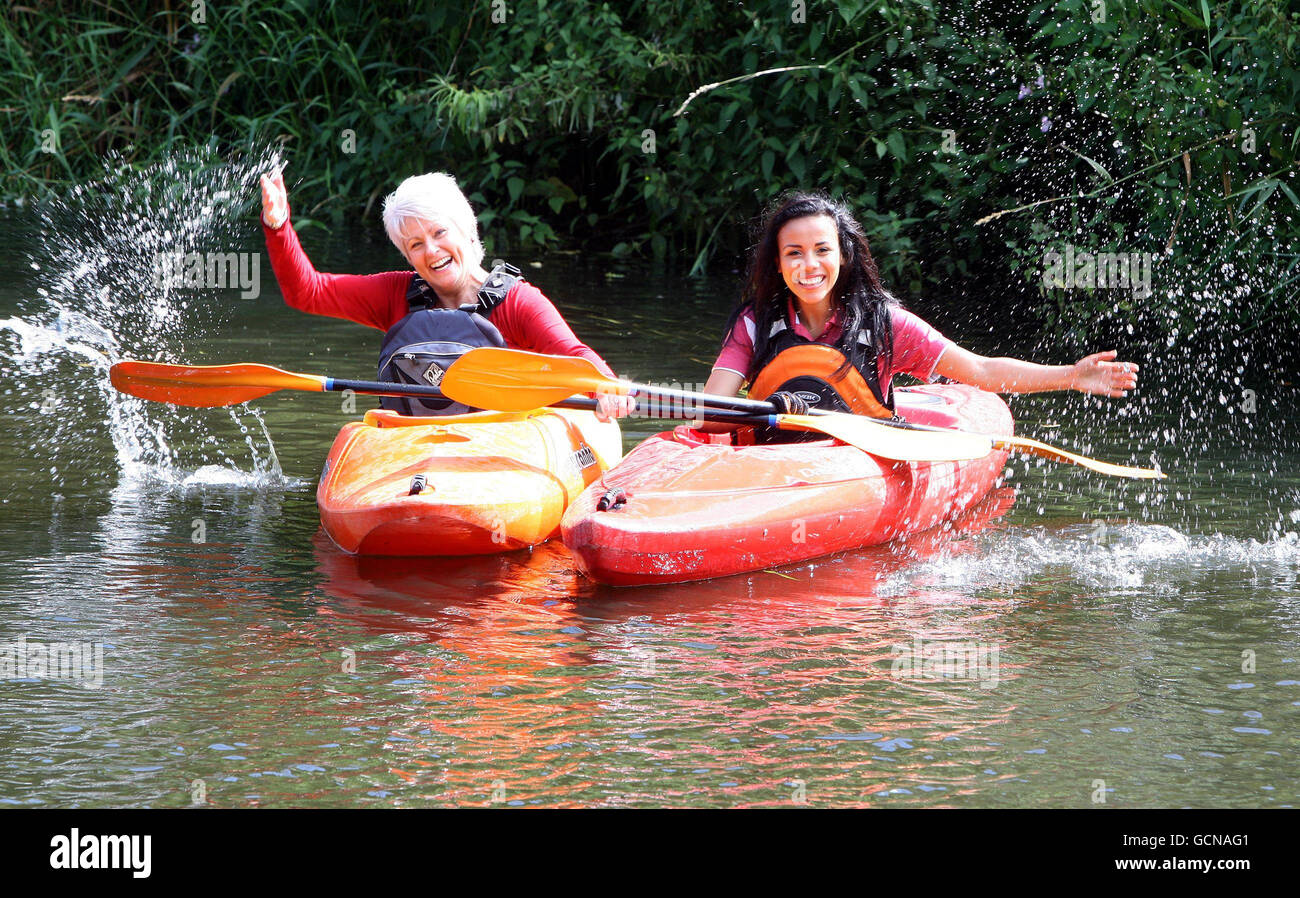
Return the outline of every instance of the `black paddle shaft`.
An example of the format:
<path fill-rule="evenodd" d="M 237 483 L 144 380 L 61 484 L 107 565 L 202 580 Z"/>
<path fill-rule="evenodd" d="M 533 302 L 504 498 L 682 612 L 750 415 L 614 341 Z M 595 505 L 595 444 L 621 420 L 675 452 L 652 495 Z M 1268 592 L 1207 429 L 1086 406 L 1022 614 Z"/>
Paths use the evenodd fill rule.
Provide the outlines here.
<path fill-rule="evenodd" d="M 726 397 L 688 391 L 644 385 L 635 385 L 629 394 L 634 397 L 655 400 L 671 400 L 670 407 L 680 404 L 684 409 L 695 408 L 725 409 L 743 412 L 749 415 L 771 415 L 779 412 L 771 402 L 733 397 Z"/>
<path fill-rule="evenodd" d="M 667 388 L 641 386 L 633 389 L 631 396 L 640 399 L 668 399 L 667 408 L 644 408 L 645 403 L 638 401 L 642 411 L 651 411 L 650 417 L 678 420 L 694 420 L 741 425 L 772 426 L 776 408 L 768 401 L 724 397 Z M 325 384 L 326 391 L 346 391 L 374 395 L 427 397 L 437 399 L 448 398 L 437 387 L 381 382 L 344 380 L 326 377 Z M 596 410 L 597 400 L 584 397 L 574 397 L 553 403 L 551 407 L 585 410 Z M 875 419 L 880 423 L 907 429 L 944 431 L 945 428 L 917 425 L 906 422 Z M 809 409 L 811 415 L 836 414 L 828 409 Z"/>
<path fill-rule="evenodd" d="M 642 385 L 633 385 L 630 395 L 651 399 L 660 398 L 677 401 L 686 409 L 703 406 L 707 409 L 732 410 L 756 418 L 760 416 L 765 417 L 782 413 L 772 402 L 736 397 L 730 397 Z M 878 423 L 907 430 L 926 430 L 938 432 L 951 432 L 951 428 L 914 424 L 900 418 L 888 419 L 871 418 Z M 808 415 L 813 416 L 852 414 L 814 407 L 808 410 Z M 685 412 L 680 415 L 663 414 L 659 417 L 697 417 Z M 702 420 L 715 420 L 706 417 Z"/>
<path fill-rule="evenodd" d="M 736 399 L 736 403 L 742 403 L 759 413 L 754 414 L 744 410 L 705 407 L 700 409 L 698 414 L 689 413 L 682 409 L 665 409 L 677 414 L 655 414 L 656 417 L 676 419 L 696 419 L 713 422 L 755 425 L 770 425 L 773 411 L 771 403 Z M 449 398 L 436 387 L 388 382 L 357 381 L 331 378 L 325 378 L 326 391 L 352 391 L 356 393 L 372 395 L 425 397 L 437 399 Z M 573 397 L 550 404 L 550 407 L 595 411 L 599 405 L 596 399 L 584 397 Z M 693 406 L 699 406 L 698 395 L 677 391 L 663 391 L 666 393 L 679 393 L 681 397 L 689 398 Z"/>

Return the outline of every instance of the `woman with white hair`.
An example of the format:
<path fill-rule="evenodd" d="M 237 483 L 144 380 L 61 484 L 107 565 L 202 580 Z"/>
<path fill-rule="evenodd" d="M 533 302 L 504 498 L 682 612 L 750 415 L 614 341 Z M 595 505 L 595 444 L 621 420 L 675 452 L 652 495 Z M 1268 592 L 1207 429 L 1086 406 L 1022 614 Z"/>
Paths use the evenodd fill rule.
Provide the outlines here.
<path fill-rule="evenodd" d="M 484 252 L 472 208 L 450 174 L 438 173 L 409 177 L 384 201 L 383 220 L 388 236 L 414 270 L 364 275 L 327 274 L 315 271 L 289 222 L 287 193 L 281 172 L 261 176 L 264 231 L 272 267 L 288 305 L 306 312 L 347 319 L 385 332 L 380 359 L 379 380 L 437 386 L 446 368 L 466 349 L 481 346 L 506 346 L 548 354 L 577 356 L 589 359 L 608 375 L 613 373 L 601 357 L 576 337 L 553 304 L 516 269 L 503 263 L 489 272 L 482 267 Z M 380 404 L 407 415 L 441 415 L 461 413 L 470 409 L 450 401 L 385 397 Z M 627 414 L 631 404 L 628 398 L 602 394 L 597 414 L 602 420 Z"/>

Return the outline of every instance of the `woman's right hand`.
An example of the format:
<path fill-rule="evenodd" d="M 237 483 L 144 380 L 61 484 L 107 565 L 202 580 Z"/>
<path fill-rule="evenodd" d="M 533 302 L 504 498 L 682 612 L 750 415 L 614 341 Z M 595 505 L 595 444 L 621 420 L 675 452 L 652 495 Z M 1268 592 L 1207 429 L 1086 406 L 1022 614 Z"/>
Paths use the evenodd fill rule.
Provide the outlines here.
<path fill-rule="evenodd" d="M 634 412 L 636 408 L 636 400 L 630 396 L 601 391 L 597 393 L 598 408 L 594 411 L 598 421 L 605 422 L 627 416 Z"/>
<path fill-rule="evenodd" d="M 274 230 L 279 229 L 288 221 L 289 213 L 287 194 L 281 170 L 276 170 L 273 174 L 261 176 L 262 204 L 262 219 L 266 226 Z"/>

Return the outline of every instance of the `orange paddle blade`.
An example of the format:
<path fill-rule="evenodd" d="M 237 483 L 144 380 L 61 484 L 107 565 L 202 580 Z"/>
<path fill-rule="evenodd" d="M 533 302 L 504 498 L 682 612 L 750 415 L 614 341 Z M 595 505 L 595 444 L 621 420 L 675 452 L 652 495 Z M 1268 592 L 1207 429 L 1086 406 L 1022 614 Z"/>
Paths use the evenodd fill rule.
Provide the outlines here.
<path fill-rule="evenodd" d="M 546 355 L 518 350 L 488 347 L 474 349 L 455 360 L 438 385 L 444 394 L 456 401 L 474 407 L 510 411 L 523 411 L 547 406 L 577 393 L 600 392 L 627 394 L 631 386 L 600 372 L 593 363 L 584 358 Z"/>
<path fill-rule="evenodd" d="M 282 389 L 320 392 L 325 390 L 325 377 L 291 373 L 269 366 L 257 364 L 242 364 L 211 366 L 189 366 L 137 361 L 124 361 L 111 366 L 110 379 L 114 387 L 122 392 L 139 398 L 190 407 L 215 407 L 239 404 Z"/>
<path fill-rule="evenodd" d="M 1038 456 L 1059 462 L 1075 464 L 1106 475 L 1136 479 L 1165 479 L 1166 475 L 1158 470 L 1112 464 L 1072 453 L 1029 438 L 1014 437 L 994 437 L 994 445 L 999 448 L 1006 448 L 1018 453 Z"/>

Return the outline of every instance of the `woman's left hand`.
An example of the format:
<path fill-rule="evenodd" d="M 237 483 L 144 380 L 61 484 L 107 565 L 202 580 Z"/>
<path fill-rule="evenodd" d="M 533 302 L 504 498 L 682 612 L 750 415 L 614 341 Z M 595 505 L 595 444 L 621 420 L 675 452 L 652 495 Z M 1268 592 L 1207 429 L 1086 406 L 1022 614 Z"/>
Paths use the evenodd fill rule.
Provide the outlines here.
<path fill-rule="evenodd" d="M 1082 392 L 1118 398 L 1126 396 L 1127 391 L 1136 387 L 1138 366 L 1136 363 L 1112 361 L 1117 357 L 1117 351 L 1111 350 L 1090 355 L 1078 361 L 1073 367 L 1071 382 L 1072 388 Z"/>
<path fill-rule="evenodd" d="M 595 412 L 597 419 L 603 422 L 607 422 L 613 419 L 625 417 L 635 411 L 635 399 L 630 396 L 602 392 L 597 394 L 598 407 Z"/>

